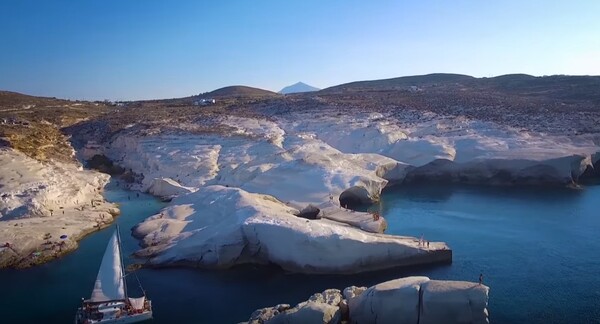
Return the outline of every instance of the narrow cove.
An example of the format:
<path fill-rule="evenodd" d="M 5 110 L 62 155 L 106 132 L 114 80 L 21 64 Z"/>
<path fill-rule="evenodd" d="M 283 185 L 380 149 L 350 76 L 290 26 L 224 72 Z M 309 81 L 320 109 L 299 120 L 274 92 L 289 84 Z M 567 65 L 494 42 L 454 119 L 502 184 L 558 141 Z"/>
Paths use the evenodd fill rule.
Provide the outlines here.
<path fill-rule="evenodd" d="M 349 276 L 287 274 L 272 268 L 246 266 L 224 271 L 208 271 L 184 268 L 140 269 L 137 273 L 154 306 L 155 323 L 183 322 L 230 323 L 246 320 L 254 309 L 281 303 L 294 303 L 304 300 L 313 293 L 328 288 L 341 288 L 352 285 L 370 285 L 390 279 L 411 275 L 426 275 L 433 279 L 476 280 L 481 271 L 484 275 L 484 282 L 490 286 L 490 322 L 589 322 L 600 315 L 596 304 L 600 299 L 600 286 L 589 279 L 600 271 L 600 262 L 596 258 L 600 240 L 594 233 L 600 224 L 596 211 L 600 193 L 600 186 L 593 186 L 580 190 L 568 190 L 427 186 L 396 188 L 384 192 L 380 205 L 371 207 L 380 210 L 389 223 L 388 233 L 415 236 L 424 235 L 425 239 L 445 241 L 454 249 L 453 265 L 381 271 Z M 5 295 L 0 298 L 0 307 L 9 322 L 71 322 L 82 297 L 89 297 L 104 248 L 115 226 L 90 235 L 81 241 L 79 249 L 53 262 L 26 270 L 4 270 L 0 272 L 0 283 L 5 291 L 12 291 L 10 299 Z M 133 263 L 129 256 L 138 248 L 138 242 L 130 236 L 129 229 L 148 216 L 159 211 L 165 204 L 148 195 L 125 190 L 111 183 L 105 190 L 106 199 L 120 204 L 121 213 L 116 222 L 121 226 L 125 264 Z M 132 294 L 139 293 L 135 280 L 130 279 L 127 284 Z"/>

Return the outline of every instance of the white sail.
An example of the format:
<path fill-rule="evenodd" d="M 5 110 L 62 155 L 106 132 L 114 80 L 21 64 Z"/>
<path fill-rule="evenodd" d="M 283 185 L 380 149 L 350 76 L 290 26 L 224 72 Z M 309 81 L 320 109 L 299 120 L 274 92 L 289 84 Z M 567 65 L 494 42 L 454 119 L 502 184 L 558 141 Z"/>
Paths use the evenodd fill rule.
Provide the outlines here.
<path fill-rule="evenodd" d="M 128 298 L 131 306 L 132 306 L 133 309 L 138 310 L 144 310 L 145 296 L 141 296 L 143 297 L 135 298 Z"/>
<path fill-rule="evenodd" d="M 100 302 L 104 301 L 124 299 L 125 296 L 120 249 L 116 230 L 109 242 L 102 260 L 95 284 L 90 300 L 94 302 Z"/>

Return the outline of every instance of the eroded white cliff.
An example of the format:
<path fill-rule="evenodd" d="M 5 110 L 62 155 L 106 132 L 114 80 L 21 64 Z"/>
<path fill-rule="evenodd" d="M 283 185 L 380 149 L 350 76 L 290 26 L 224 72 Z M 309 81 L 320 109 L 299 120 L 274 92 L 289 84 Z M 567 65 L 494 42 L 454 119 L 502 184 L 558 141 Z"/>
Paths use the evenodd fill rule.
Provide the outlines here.
<path fill-rule="evenodd" d="M 118 212 L 117 206 L 106 202 L 101 193 L 110 176 L 95 171 L 85 170 L 76 163 L 40 162 L 10 148 L 1 148 L 0 153 L 0 164 L 2 168 L 0 175 L 0 244 L 10 246 L 0 251 L 0 264 L 24 266 L 37 263 L 42 259 L 49 259 L 77 247 L 77 240 L 85 234 L 108 224 Z"/>
<path fill-rule="evenodd" d="M 158 214 L 150 217 L 135 227 L 133 234 L 141 239 L 145 247 L 138 255 L 146 257 L 151 264 L 164 265 L 187 264 L 207 268 L 225 268 L 244 263 L 268 263 L 275 264 L 286 270 L 307 273 L 352 273 L 412 264 L 449 261 L 451 257 L 450 251 L 444 243 L 432 242 L 429 250 L 421 247 L 415 239 L 368 232 L 342 223 L 326 219 L 310 220 L 296 216 L 299 211 L 268 195 L 249 193 L 241 189 L 218 186 L 206 186 L 193 193 L 174 199 L 169 206 Z M 358 213 L 341 209 L 339 213 Z M 379 227 L 381 220 L 373 221 Z"/>

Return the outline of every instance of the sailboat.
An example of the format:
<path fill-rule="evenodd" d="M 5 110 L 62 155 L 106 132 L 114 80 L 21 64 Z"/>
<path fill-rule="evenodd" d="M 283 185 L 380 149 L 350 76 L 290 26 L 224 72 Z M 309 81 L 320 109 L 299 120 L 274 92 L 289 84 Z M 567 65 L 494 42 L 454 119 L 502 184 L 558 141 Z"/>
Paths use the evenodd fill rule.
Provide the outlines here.
<path fill-rule="evenodd" d="M 93 290 L 90 298 L 86 300 L 82 299 L 82 305 L 77 311 L 75 319 L 75 324 L 108 323 L 133 323 L 148 320 L 152 318 L 152 312 L 151 301 L 147 299 L 144 292 L 142 297 L 136 298 L 128 298 L 121 252 L 121 244 L 118 226 L 109 242 L 103 257 Z"/>

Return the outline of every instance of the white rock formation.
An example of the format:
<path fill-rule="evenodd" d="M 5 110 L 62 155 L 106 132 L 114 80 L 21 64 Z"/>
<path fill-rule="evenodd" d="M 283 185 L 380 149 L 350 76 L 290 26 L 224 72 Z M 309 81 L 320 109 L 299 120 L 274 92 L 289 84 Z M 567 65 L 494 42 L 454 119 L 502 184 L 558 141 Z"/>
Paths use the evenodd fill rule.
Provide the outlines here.
<path fill-rule="evenodd" d="M 446 118 L 430 114 L 421 118 L 385 115 L 375 113 L 347 116 L 317 115 L 313 113 L 292 113 L 284 118 L 272 120 L 230 116 L 221 119 L 222 126 L 234 130 L 233 134 L 189 135 L 135 135 L 135 132 L 117 136 L 103 153 L 122 166 L 144 176 L 139 188 L 148 192 L 156 179 L 168 178 L 185 188 L 179 194 L 194 190 L 205 185 L 217 184 L 241 188 L 249 192 L 269 194 L 300 209 L 310 204 L 320 204 L 328 201 L 330 196 L 343 205 L 357 203 L 369 203 L 377 200 L 382 189 L 387 185 L 420 180 L 451 182 L 496 184 L 551 184 L 564 185 L 574 183 L 598 158 L 594 153 L 600 150 L 591 138 L 575 138 L 535 134 L 462 118 Z M 97 145 L 93 144 L 90 150 L 97 154 Z"/>
<path fill-rule="evenodd" d="M 152 182 L 148 189 L 148 192 L 156 196 L 161 197 L 164 199 L 170 199 L 177 196 L 195 191 L 195 188 L 192 188 L 183 186 L 174 180 L 169 178 L 155 178 Z"/>
<path fill-rule="evenodd" d="M 455 281 L 445 281 L 431 280 L 426 277 L 406 277 L 378 284 L 369 288 L 352 286 L 345 289 L 342 297 L 339 290 L 330 289 L 312 296 L 307 301 L 303 302 L 292 308 L 286 304 L 282 304 L 257 310 L 251 316 L 248 322 L 253 324 L 272 323 L 373 323 L 389 324 L 396 323 L 416 324 L 421 323 L 489 323 L 487 310 L 489 287 L 471 282 Z"/>
<path fill-rule="evenodd" d="M 109 180 L 109 176 L 95 171 L 84 170 L 80 165 L 54 162 L 50 163 L 42 163 L 12 149 L 2 148 L 0 152 L 0 164 L 2 168 L 0 176 L 0 244 L 9 243 L 11 248 L 0 251 L 0 265 L 26 265 L 36 262 L 36 258 L 48 258 L 76 247 L 76 241 L 84 235 L 111 222 L 118 211 L 116 205 L 105 202 L 101 194 L 102 189 Z M 35 251 L 41 252 L 33 257 L 29 254 Z M 65 244 L 59 248 L 54 245 L 61 242 Z M 63 240 L 58 237 L 67 234 L 67 239 Z M 43 245 L 46 241 L 51 244 Z"/>
<path fill-rule="evenodd" d="M 292 117 L 280 120 L 283 129 L 289 134 L 296 132 L 313 133 L 314 137 L 322 140 L 344 153 L 375 153 L 386 156 L 406 165 L 402 170 L 412 179 L 419 177 L 432 181 L 448 181 L 474 183 L 522 184 L 556 184 L 563 185 L 576 182 L 587 166 L 592 165 L 595 153 L 600 150 L 591 137 L 550 136 L 502 127 L 492 123 L 470 120 L 464 117 L 448 118 L 432 115 L 415 119 L 409 115 L 405 121 L 402 117 L 372 113 L 360 115 L 342 116 L 322 116 L 318 118 L 309 118 L 301 112 Z M 453 163 L 441 163 L 440 160 Z"/>
<path fill-rule="evenodd" d="M 104 154 L 116 163 L 125 168 L 133 171 L 144 176 L 140 188 L 132 188 L 148 191 L 155 179 L 166 178 L 172 179 L 184 187 L 196 188 L 203 185 L 209 180 L 215 177 L 218 172 L 217 160 L 221 157 L 219 141 L 219 137 L 209 136 L 205 137 L 197 136 L 149 136 L 145 137 L 130 135 L 117 136 L 110 145 L 104 150 Z"/>
<path fill-rule="evenodd" d="M 367 289 L 357 297 L 348 300 L 350 323 L 419 323 L 420 299 L 420 293 L 421 285 L 429 281 L 428 277 L 407 277 L 378 284 Z"/>
<path fill-rule="evenodd" d="M 221 186 L 206 186 L 193 193 L 178 197 L 159 214 L 150 217 L 134 228 L 134 235 L 142 239 L 145 248 L 137 254 L 150 258 L 149 263 L 160 265 L 188 264 L 206 268 L 225 268 L 244 263 L 266 263 L 277 264 L 285 270 L 308 273 L 354 273 L 411 264 L 448 261 L 451 256 L 446 244 L 433 242 L 429 251 L 419 248 L 416 240 L 412 238 L 369 233 L 353 227 L 326 219 L 318 220 L 309 220 L 295 216 L 299 211 L 270 196 L 250 193 L 238 188 L 229 188 Z"/>
<path fill-rule="evenodd" d="M 108 156 L 122 166 L 144 176 L 140 189 L 148 192 L 157 178 L 171 178 L 188 191 L 192 191 L 204 185 L 217 184 L 241 188 L 250 192 L 269 194 L 298 208 L 303 208 L 309 204 L 320 204 L 328 201 L 331 195 L 337 203 L 341 194 L 347 191 L 344 197 L 351 201 L 369 203 L 378 200 L 380 192 L 389 181 L 401 181 L 406 174 L 405 170 L 407 166 L 377 154 L 344 154 L 319 140 L 301 134 L 287 137 L 284 143 L 281 134 L 272 128 L 262 128 L 258 126 L 242 132 L 247 135 L 251 132 L 253 137 L 190 136 L 174 138 L 170 136 L 143 137 L 131 136 L 119 136 L 107 151 Z M 259 132 L 264 129 L 265 134 Z"/>
<path fill-rule="evenodd" d="M 488 323 L 488 314 L 487 309 L 489 288 L 483 285 L 471 282 L 430 280 L 421 285 L 422 304 L 421 305 L 421 314 L 419 323 L 428 324 L 443 323 L 470 323 L 479 324 Z"/>
<path fill-rule="evenodd" d="M 495 184 L 571 184 L 592 166 L 598 148 L 592 140 L 545 136 L 460 118 L 444 118 L 434 115 L 403 121 L 401 117 L 378 114 L 340 116 L 294 113 L 283 118 L 269 120 L 228 116 L 221 119 L 222 129 L 234 130 L 232 134 L 188 135 L 137 135 L 133 132 L 117 136 L 106 150 L 108 156 L 124 167 L 144 176 L 140 188 L 160 196 L 178 196 L 163 213 L 163 219 L 156 215 L 143 222 L 136 230 L 136 235 L 143 238 L 146 247 L 140 254 L 148 256 L 153 264 L 191 264 L 211 268 L 220 268 L 248 262 L 272 262 L 286 269 L 304 272 L 353 272 L 398 265 L 419 251 L 414 239 L 366 234 L 383 232 L 386 226 L 385 219 L 374 220 L 372 215 L 351 212 L 339 206 L 376 202 L 382 189 L 390 183 L 403 183 L 420 180 Z M 292 216 L 312 204 L 318 208 L 320 220 L 308 221 Z M 444 249 L 443 245 L 434 245 L 435 250 Z"/>
<path fill-rule="evenodd" d="M 566 185 L 576 182 L 591 163 L 590 156 L 576 155 L 537 161 L 529 159 L 513 159 L 509 160 L 501 159 L 476 160 L 463 163 L 456 163 L 446 160 L 436 160 L 426 165 L 412 170 L 405 180 L 409 181 L 420 180 L 437 180 L 453 182 L 468 183 L 509 184 L 553 184 Z"/>

